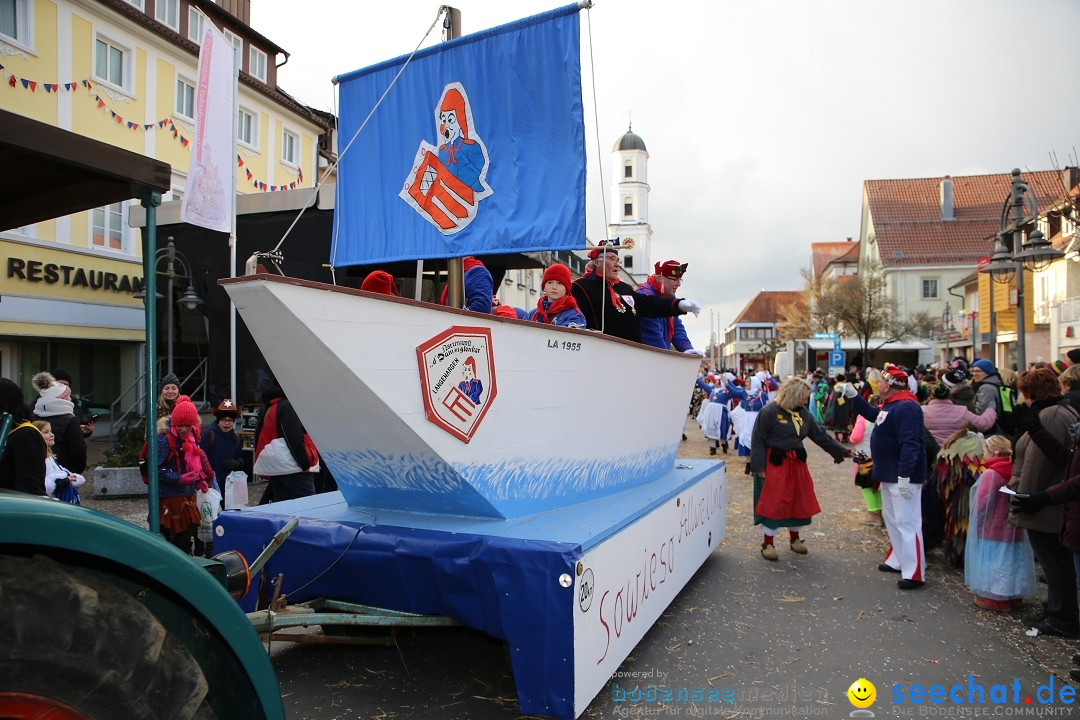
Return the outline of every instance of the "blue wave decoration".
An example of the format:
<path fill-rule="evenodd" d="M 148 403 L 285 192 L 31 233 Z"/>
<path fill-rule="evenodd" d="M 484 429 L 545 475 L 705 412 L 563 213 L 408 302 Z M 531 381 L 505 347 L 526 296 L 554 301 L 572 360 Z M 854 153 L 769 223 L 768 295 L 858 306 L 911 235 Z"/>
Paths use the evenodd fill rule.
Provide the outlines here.
<path fill-rule="evenodd" d="M 510 502 L 519 505 L 522 500 L 536 501 L 537 506 L 550 507 L 553 499 L 562 499 L 566 504 L 625 490 L 655 479 L 673 468 L 677 446 L 673 444 L 611 459 L 580 461 L 563 458 L 540 460 L 510 460 L 498 463 L 482 463 L 450 465 L 437 456 L 426 454 L 387 455 L 374 450 L 325 453 L 325 459 L 349 503 L 370 501 L 373 494 L 384 500 L 388 497 L 415 498 L 416 494 L 435 496 L 477 494 L 492 504 Z"/>

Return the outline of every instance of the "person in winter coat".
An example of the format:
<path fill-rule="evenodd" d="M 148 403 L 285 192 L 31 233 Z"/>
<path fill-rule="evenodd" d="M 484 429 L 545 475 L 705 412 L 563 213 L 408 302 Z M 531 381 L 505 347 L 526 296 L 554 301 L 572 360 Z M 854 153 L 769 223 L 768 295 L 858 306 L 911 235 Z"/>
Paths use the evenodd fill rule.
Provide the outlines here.
<path fill-rule="evenodd" d="M 59 463 L 75 473 L 81 473 L 86 469 L 87 457 L 86 441 L 77 418 L 74 414 L 74 405 L 70 398 L 70 388 L 60 383 L 49 372 L 41 372 L 34 375 L 31 381 L 40 396 L 34 407 L 34 419 L 46 421 L 51 424 L 56 441 L 53 451 Z"/>
<path fill-rule="evenodd" d="M 0 488 L 41 496 L 46 496 L 45 477 L 45 462 L 48 452 L 46 441 L 31 421 L 31 413 L 25 402 L 21 388 L 8 378 L 0 378 L 0 412 L 12 415 L 12 423 L 3 452 L 0 456 Z"/>
<path fill-rule="evenodd" d="M 882 495 L 882 513 L 891 546 L 883 561 L 877 568 L 882 571 L 900 573 L 901 577 L 897 584 L 900 589 L 916 589 L 924 586 L 926 565 L 922 531 L 921 495 L 927 472 L 923 434 L 923 412 L 915 396 L 908 388 L 908 375 L 902 368 L 886 364 L 877 387 L 883 403 L 880 408 L 871 407 L 851 387 L 845 390 L 857 413 L 876 424 L 871 440 L 871 453 L 873 460 L 872 479 L 880 484 Z"/>
<path fill-rule="evenodd" d="M 1013 470 L 1011 442 L 1003 436 L 995 435 L 986 439 L 982 462 L 983 470 L 970 492 L 970 506 L 964 567 L 965 583 L 974 595 L 973 601 L 977 606 L 993 611 L 1006 612 L 1023 603 L 1023 598 L 1035 594 L 1036 582 L 1033 554 L 1024 530 L 1008 523 L 1009 496 L 999 490 L 1009 482 Z"/>
<path fill-rule="evenodd" d="M 640 318 L 641 343 L 664 349 L 671 349 L 689 354 L 703 355 L 699 351 L 695 350 L 687 334 L 681 318 L 673 317 L 644 317 Z M 671 259 L 663 263 L 654 263 L 655 273 L 637 289 L 639 293 L 655 297 L 674 298 L 681 284 L 688 265 Z"/>
<path fill-rule="evenodd" d="M 193 554 L 192 544 L 196 537 L 201 518 L 196 501 L 196 491 L 207 492 L 213 473 L 206 455 L 198 446 L 199 418 L 196 407 L 187 396 L 179 396 L 169 419 L 169 425 L 165 432 L 157 436 L 159 465 L 160 529 L 162 535 L 186 554 Z"/>
<path fill-rule="evenodd" d="M 953 402 L 951 389 L 945 383 L 938 383 L 930 387 L 930 398 L 923 408 L 924 424 L 939 444 L 943 444 L 956 431 L 969 425 L 980 432 L 988 431 L 995 425 L 997 414 L 994 404 L 985 407 L 981 416 L 967 410 L 966 406 Z"/>
<path fill-rule="evenodd" d="M 1066 466 L 1044 451 L 1032 436 L 1037 427 L 1048 434 L 1065 449 L 1073 446 L 1070 428 L 1080 417 L 1060 392 L 1060 386 L 1052 372 L 1044 368 L 1023 372 L 1018 378 L 1018 388 L 1025 403 L 1038 412 L 1032 417 L 1024 413 L 1026 429 L 1016 442 L 1012 476 L 1008 486 L 1018 494 L 1037 495 L 1066 480 Z M 1027 513 L 1024 508 L 1011 510 L 1009 520 L 1012 524 L 1027 530 L 1028 540 L 1047 579 L 1047 602 L 1044 610 L 1026 619 L 1027 623 L 1043 634 L 1074 638 L 1080 636 L 1080 609 L 1077 602 L 1076 577 L 1072 554 L 1058 539 L 1062 524 L 1062 510 L 1060 506 L 1044 506 Z"/>
<path fill-rule="evenodd" d="M 792 552 L 805 555 L 808 551 L 797 528 L 810 524 L 812 517 L 820 511 L 806 462 L 807 454 L 802 440 L 809 438 L 832 456 L 837 464 L 850 456 L 850 452 L 827 433 L 813 418 L 807 408 L 811 389 L 802 381 L 791 377 L 781 385 L 776 398 L 761 410 L 754 425 L 751 446 L 751 464 L 754 482 L 754 524 L 763 525 L 764 535 L 761 552 L 763 558 L 770 561 L 779 559 L 773 543 L 778 528 L 789 528 L 789 545 Z"/>
<path fill-rule="evenodd" d="M 640 317 L 670 317 L 692 312 L 696 315 L 700 312 L 700 306 L 693 300 L 652 296 L 637 292 L 628 284 L 618 279 L 619 262 L 618 246 L 605 243 L 589 252 L 591 262 L 583 276 L 572 283 L 571 292 L 585 318 L 589 329 L 598 330 L 608 335 L 640 343 L 641 339 Z"/>
<path fill-rule="evenodd" d="M 989 360 L 980 358 L 973 361 L 969 368 L 975 392 L 975 401 L 974 414 L 981 415 L 989 408 L 994 408 L 996 413 L 1001 414 L 1001 400 L 1000 395 L 1003 383 L 995 365 Z M 994 425 L 991 429 L 992 434 L 1005 434 L 1001 424 L 1002 417 L 997 417 Z"/>
<path fill-rule="evenodd" d="M 529 321 L 564 327 L 585 328 L 586 321 L 570 291 L 572 281 L 569 267 L 560 263 L 554 263 L 545 270 L 541 285 L 543 293 L 538 301 L 537 307 L 530 311 L 525 319 Z"/>
<path fill-rule="evenodd" d="M 315 480 L 321 469 L 318 453 L 295 411 L 282 389 L 273 382 L 263 395 L 266 409 L 260 416 L 255 433 L 256 439 L 254 473 L 267 479 L 269 484 L 259 503 L 264 504 L 309 496 L 316 494 Z"/>
<path fill-rule="evenodd" d="M 85 479 L 82 475 L 71 472 L 58 463 L 51 450 L 55 442 L 55 437 L 49 422 L 38 420 L 33 423 L 45 440 L 49 451 L 45 461 L 46 470 L 45 481 L 46 492 L 48 496 L 71 504 L 81 505 L 81 496 L 77 488 L 85 484 Z"/>
<path fill-rule="evenodd" d="M 1059 383 L 1064 396 L 1070 403 L 1074 410 L 1080 413 L 1080 365 L 1071 365 L 1063 372 L 1059 378 Z"/>
<path fill-rule="evenodd" d="M 230 472 L 244 469 L 241 439 L 234 429 L 236 421 L 241 415 L 234 402 L 227 398 L 222 401 L 214 412 L 215 420 L 201 436 L 200 447 L 207 456 L 214 473 L 213 487 L 224 496 L 225 481 Z"/>
<path fill-rule="evenodd" d="M 476 312 L 487 313 L 492 313 L 493 287 L 494 283 L 490 272 L 482 262 L 473 257 L 464 257 L 464 282 L 465 308 Z M 448 286 L 443 288 L 440 298 L 440 305 L 449 305 Z"/>

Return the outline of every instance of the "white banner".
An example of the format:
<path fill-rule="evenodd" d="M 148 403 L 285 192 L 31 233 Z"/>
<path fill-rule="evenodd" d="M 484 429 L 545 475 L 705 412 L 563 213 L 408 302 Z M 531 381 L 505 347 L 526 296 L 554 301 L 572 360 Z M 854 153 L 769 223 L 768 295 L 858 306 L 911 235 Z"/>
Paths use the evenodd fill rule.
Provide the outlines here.
<path fill-rule="evenodd" d="M 186 189 L 182 198 L 181 219 L 185 222 L 213 230 L 231 233 L 235 202 L 235 140 L 233 127 L 235 79 L 233 46 L 208 19 L 204 19 L 204 33 L 199 56 L 198 75 L 195 99 L 195 116 L 196 126 Z"/>

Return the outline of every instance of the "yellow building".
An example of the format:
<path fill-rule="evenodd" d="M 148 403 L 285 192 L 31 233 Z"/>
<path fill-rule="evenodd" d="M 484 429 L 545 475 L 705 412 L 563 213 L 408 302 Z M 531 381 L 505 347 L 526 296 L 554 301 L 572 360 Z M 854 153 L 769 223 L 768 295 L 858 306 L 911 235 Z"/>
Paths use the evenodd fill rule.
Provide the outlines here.
<path fill-rule="evenodd" d="M 251 0 L 0 0 L 0 108 L 169 163 L 173 170 L 170 200 L 183 196 L 194 129 L 194 102 L 199 45 L 204 22 L 213 22 L 237 48 L 242 63 L 238 94 L 236 187 L 239 193 L 261 193 L 315 186 L 320 157 L 320 137 L 327 133 L 327 120 L 278 89 L 275 68 L 288 57 L 284 50 L 249 27 Z M 38 370 L 64 368 L 74 376 L 76 392 L 95 392 L 95 405 L 108 405 L 142 374 L 143 305 L 132 293 L 142 284 L 141 234 L 127 223 L 133 200 L 0 233 L 4 267 L 0 288 L 0 373 L 29 390 L 29 378 Z M 199 292 L 199 258 L 188 252 L 189 278 L 177 283 L 179 294 L 191 283 Z M 178 312 L 177 333 L 206 324 Z M 162 302 L 171 312 L 175 302 Z"/>

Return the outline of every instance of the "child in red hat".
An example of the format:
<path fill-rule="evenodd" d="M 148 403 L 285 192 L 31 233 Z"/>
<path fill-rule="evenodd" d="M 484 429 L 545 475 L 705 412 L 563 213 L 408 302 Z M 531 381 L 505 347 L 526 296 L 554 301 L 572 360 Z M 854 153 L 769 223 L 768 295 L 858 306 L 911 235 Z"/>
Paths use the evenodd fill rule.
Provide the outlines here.
<path fill-rule="evenodd" d="M 536 308 L 529 312 L 527 320 L 564 327 L 586 328 L 586 320 L 570 291 L 572 280 L 570 270 L 565 264 L 555 263 L 546 269 L 542 279 L 543 296 L 539 300 Z"/>

